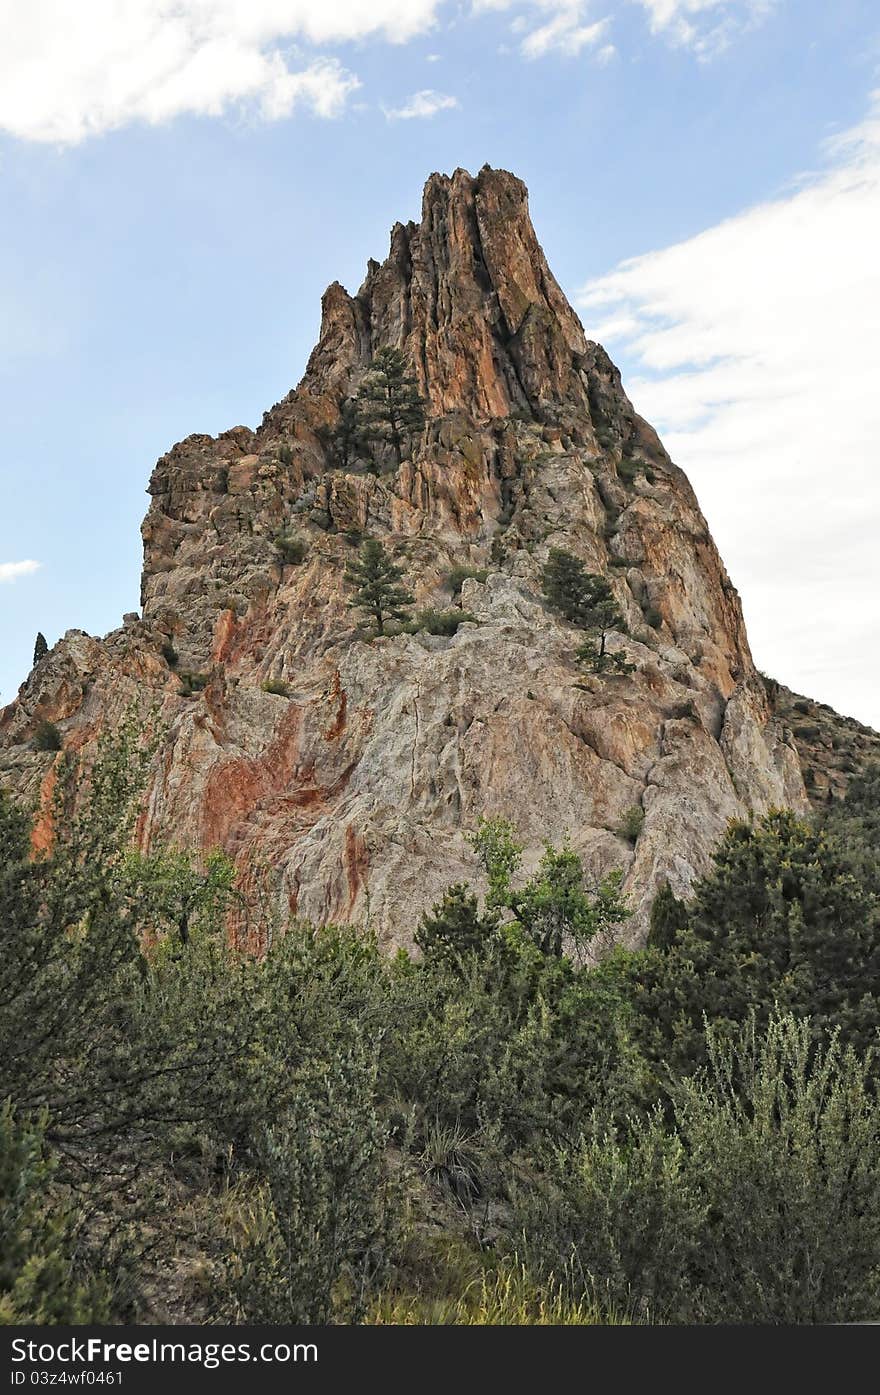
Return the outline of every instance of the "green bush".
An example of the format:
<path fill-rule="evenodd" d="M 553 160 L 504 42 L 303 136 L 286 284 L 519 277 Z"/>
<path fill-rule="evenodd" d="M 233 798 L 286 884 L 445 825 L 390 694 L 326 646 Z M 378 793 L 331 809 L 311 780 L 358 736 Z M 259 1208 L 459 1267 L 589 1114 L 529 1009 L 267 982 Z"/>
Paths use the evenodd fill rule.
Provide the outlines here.
<path fill-rule="evenodd" d="M 210 675 L 206 673 L 198 672 L 184 671 L 179 674 L 180 683 L 179 696 L 188 698 L 203 690 L 207 685 Z"/>
<path fill-rule="evenodd" d="M 414 633 L 421 630 L 433 635 L 450 637 L 455 635 L 461 624 L 469 622 L 476 623 L 475 618 L 472 614 L 459 609 L 452 608 L 447 610 L 423 609 L 416 612 L 412 626 Z"/>
<path fill-rule="evenodd" d="M 161 653 L 169 667 L 173 668 L 177 665 L 179 658 L 178 652 L 170 641 L 167 641 L 161 645 Z"/>
<path fill-rule="evenodd" d="M 605 577 L 587 572 L 585 565 L 580 559 L 562 549 L 551 548 L 542 575 L 543 590 L 548 603 L 570 623 L 588 631 L 604 632 L 611 629 L 624 629 L 623 620 L 611 586 Z"/>
<path fill-rule="evenodd" d="M 658 630 L 662 627 L 663 619 L 661 612 L 653 606 L 648 606 L 644 612 L 644 617 L 647 624 L 652 628 Z"/>
<path fill-rule="evenodd" d="M 52 1187 L 56 1167 L 44 1141 L 44 1121 L 20 1122 L 8 1099 L 0 1108 L 0 1324 L 93 1324 L 107 1320 L 110 1293 L 103 1276 L 86 1271 L 77 1256 L 76 1229 L 81 1219 Z"/>
<path fill-rule="evenodd" d="M 709 1027 L 706 1070 L 671 1087 L 670 1114 L 657 1109 L 644 1120 L 633 1120 L 628 1136 L 598 1131 L 571 1150 L 559 1150 L 546 1183 L 525 1200 L 520 1218 L 528 1239 L 525 1256 L 536 1273 L 557 1269 L 560 1255 L 572 1254 L 577 1279 L 599 1278 L 622 1306 L 634 1303 L 670 1321 L 723 1323 L 821 1323 L 871 1321 L 877 1312 L 880 1247 L 880 1112 L 862 1060 L 833 1040 L 823 1048 L 813 1047 L 811 1025 L 783 1014 L 773 1016 L 763 1032 L 750 1019 L 731 1042 Z"/>
<path fill-rule="evenodd" d="M 492 540 L 490 551 L 491 562 L 497 566 L 501 566 L 506 559 L 508 552 L 508 548 L 503 538 L 499 535 L 495 535 Z"/>
<path fill-rule="evenodd" d="M 375 1108 L 376 1065 L 364 1050 L 355 1047 L 309 1074 L 290 1093 L 286 1106 L 258 1138 L 255 1147 L 256 1178 L 252 1198 L 239 1213 L 228 1270 L 241 1321 L 252 1324 L 324 1324 L 332 1320 L 358 1321 L 386 1276 L 399 1216 L 399 1199 L 390 1183 L 385 1162 L 386 1133 Z"/>
<path fill-rule="evenodd" d="M 298 565 L 303 562 L 308 552 L 308 545 L 303 539 L 288 535 L 280 534 L 274 540 L 274 544 L 285 565 Z"/>
<path fill-rule="evenodd" d="M 640 806 L 632 806 L 625 811 L 618 829 L 618 835 L 634 845 L 642 830 L 645 819 L 645 810 Z"/>
<path fill-rule="evenodd" d="M 34 734 L 33 743 L 35 749 L 42 752 L 56 752 L 61 750 L 63 744 L 61 734 L 56 724 L 48 720 L 44 719 L 37 724 Z"/>
<path fill-rule="evenodd" d="M 485 583 L 488 575 L 488 570 L 460 565 L 452 567 L 444 579 L 444 585 L 454 597 L 460 592 L 463 582 L 467 579 L 474 579 L 481 583 Z"/>
<path fill-rule="evenodd" d="M 880 890 L 877 858 L 852 807 L 839 810 L 837 827 L 814 827 L 787 811 L 767 815 L 756 824 L 733 823 L 716 852 L 712 872 L 696 886 L 692 901 L 675 905 L 675 925 L 668 925 L 658 944 L 660 953 L 649 950 L 632 960 L 639 1004 L 638 1031 L 640 1046 L 650 1059 L 684 1075 L 705 1062 L 704 1018 L 724 1029 L 743 1023 L 751 1010 L 765 1023 L 776 1005 L 812 1019 L 817 1031 L 842 1030 L 845 1041 L 864 1053 L 874 1046 L 880 1023 L 880 1006 L 874 986 L 880 979 Z"/>
<path fill-rule="evenodd" d="M 284 697 L 289 697 L 289 687 L 283 680 L 279 679 L 270 678 L 261 683 L 261 689 L 264 693 Z"/>

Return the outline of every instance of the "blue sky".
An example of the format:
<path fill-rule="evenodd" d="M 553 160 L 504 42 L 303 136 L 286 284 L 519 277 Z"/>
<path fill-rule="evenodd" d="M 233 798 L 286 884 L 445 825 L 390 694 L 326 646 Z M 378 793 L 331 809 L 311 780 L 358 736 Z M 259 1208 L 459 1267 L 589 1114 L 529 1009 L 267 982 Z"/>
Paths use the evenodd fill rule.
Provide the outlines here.
<path fill-rule="evenodd" d="M 512 169 L 529 184 L 533 219 L 553 269 L 586 323 L 621 365 L 631 394 L 691 476 L 743 601 L 758 665 L 775 676 L 880 727 L 875 549 L 880 509 L 877 477 L 880 181 L 880 16 L 873 0 L 467 0 L 78 0 L 35 0 L 27 7 L 0 0 L 0 499 L 0 702 L 9 700 L 27 671 L 37 628 L 53 643 L 68 626 L 103 634 L 139 603 L 140 525 L 153 461 L 182 435 L 252 424 L 299 379 L 318 327 L 320 293 L 333 278 L 356 289 L 368 256 L 384 257 L 391 222 L 417 216 L 426 174 L 487 163 Z"/>

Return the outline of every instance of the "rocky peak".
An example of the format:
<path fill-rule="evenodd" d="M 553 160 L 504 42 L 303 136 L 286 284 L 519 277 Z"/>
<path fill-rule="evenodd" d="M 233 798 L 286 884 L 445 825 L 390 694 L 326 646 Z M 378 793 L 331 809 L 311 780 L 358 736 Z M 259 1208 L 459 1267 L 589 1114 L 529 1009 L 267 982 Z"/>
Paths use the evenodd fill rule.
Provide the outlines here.
<path fill-rule="evenodd" d="M 589 341 L 549 269 L 531 223 L 525 186 L 511 174 L 487 168 L 429 177 L 419 223 L 395 224 L 386 261 L 371 262 L 357 295 L 334 282 L 323 295 L 321 334 L 299 385 L 258 426 L 189 437 L 160 458 L 150 481 L 151 504 L 144 526 L 143 618 L 98 642 L 72 631 L 39 665 L 0 720 L 0 779 L 46 805 L 55 757 L 33 749 L 37 722 L 56 721 L 66 746 L 87 746 L 133 702 L 161 709 L 165 732 L 143 808 L 140 838 L 223 848 L 237 861 L 245 884 L 268 868 L 283 906 L 316 920 L 368 920 L 396 941 L 407 941 L 421 912 L 449 882 L 477 877 L 468 835 L 481 815 L 504 814 L 517 825 L 534 859 L 545 841 L 569 840 L 595 875 L 620 866 L 635 914 L 626 935 L 638 940 L 653 892 L 663 879 L 686 895 L 730 818 L 807 800 L 790 732 L 776 721 L 750 655 L 740 607 L 689 484 L 630 402 L 604 349 Z M 403 349 L 429 406 L 426 428 L 400 467 L 384 460 L 378 474 L 334 461 L 329 436 L 378 348 Z M 574 659 L 579 636 L 543 602 L 540 573 L 551 547 L 566 548 L 608 579 L 626 627 L 611 640 L 633 668 L 629 674 L 585 674 Z M 416 627 L 369 642 L 349 608 L 345 568 L 359 537 L 379 535 L 403 567 L 419 608 L 457 612 L 454 634 Z M 293 566 L 275 543 L 295 533 L 304 560 Z M 468 572 L 459 591 L 447 582 L 452 569 Z M 635 841 L 621 829 L 642 825 Z"/>
<path fill-rule="evenodd" d="M 401 348 L 410 357 L 432 415 L 463 411 L 476 421 L 507 417 L 511 411 L 543 412 L 553 407 L 568 412 L 588 404 L 583 361 L 590 349 L 579 321 L 551 273 L 532 226 L 526 187 L 514 175 L 486 167 L 474 178 L 461 168 L 451 176 L 432 174 L 424 189 L 421 223 L 394 224 L 385 262 L 369 261 L 367 277 L 354 297 L 335 282 L 324 295 L 321 334 L 298 392 L 313 395 L 349 392 L 380 347 Z"/>

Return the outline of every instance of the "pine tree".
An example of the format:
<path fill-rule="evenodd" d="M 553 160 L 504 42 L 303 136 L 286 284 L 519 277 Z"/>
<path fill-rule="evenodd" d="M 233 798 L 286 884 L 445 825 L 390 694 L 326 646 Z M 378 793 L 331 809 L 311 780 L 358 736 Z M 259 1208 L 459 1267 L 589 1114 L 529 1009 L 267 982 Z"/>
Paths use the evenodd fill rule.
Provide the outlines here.
<path fill-rule="evenodd" d="M 610 672 L 618 674 L 627 674 L 635 671 L 636 665 L 627 660 L 625 654 L 615 651 L 609 651 L 606 647 L 607 630 L 601 629 L 594 638 L 588 638 L 576 651 L 576 659 L 588 672 L 599 674 Z"/>
<path fill-rule="evenodd" d="M 471 953 L 485 953 L 498 938 L 498 918 L 496 912 L 480 913 L 477 898 L 466 885 L 458 883 L 447 888 L 440 902 L 433 905 L 431 914 L 425 913 L 415 935 L 415 943 L 424 955 L 435 954 L 455 957 Z"/>
<path fill-rule="evenodd" d="M 592 672 L 612 671 L 618 673 L 632 672 L 635 666 L 628 662 L 624 655 L 606 650 L 607 633 L 611 630 L 625 631 L 625 624 L 609 582 L 602 576 L 589 573 L 580 559 L 561 549 L 551 549 L 543 574 L 544 593 L 549 602 L 566 620 L 591 634 L 577 650 L 577 660 Z"/>
<path fill-rule="evenodd" d="M 344 470 L 348 470 L 360 454 L 360 448 L 364 443 L 363 427 L 356 399 L 347 399 L 342 405 L 338 422 L 331 435 L 330 442 L 331 455 L 335 463 Z"/>
<path fill-rule="evenodd" d="M 357 394 L 356 408 L 363 439 L 371 444 L 390 444 L 398 467 L 402 462 L 404 440 L 423 428 L 425 421 L 425 404 L 419 393 L 416 378 L 411 372 L 405 355 L 399 349 L 383 348 L 376 354 Z"/>
<path fill-rule="evenodd" d="M 385 633 L 385 624 L 388 619 L 402 620 L 406 618 L 405 607 L 413 603 L 414 597 L 401 583 L 405 569 L 396 565 L 377 539 L 369 538 L 363 542 L 357 561 L 346 569 L 345 577 L 356 589 L 349 603 L 352 608 L 365 610 L 375 621 L 377 636 Z"/>
<path fill-rule="evenodd" d="M 48 644 L 42 632 L 38 632 L 35 641 L 33 657 L 33 666 L 36 666 L 40 661 L 48 652 Z"/>

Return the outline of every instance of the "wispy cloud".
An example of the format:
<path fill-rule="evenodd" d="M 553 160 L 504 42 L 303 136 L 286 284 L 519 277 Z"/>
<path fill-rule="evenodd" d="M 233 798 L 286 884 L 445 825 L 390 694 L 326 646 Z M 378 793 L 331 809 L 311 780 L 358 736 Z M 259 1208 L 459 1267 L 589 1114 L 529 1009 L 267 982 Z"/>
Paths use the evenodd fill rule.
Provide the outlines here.
<path fill-rule="evenodd" d="M 825 164 L 785 196 L 749 209 L 685 242 L 632 259 L 584 288 L 579 299 L 590 333 L 635 367 L 628 388 L 638 408 L 660 428 L 669 450 L 694 480 L 722 552 L 743 595 L 756 658 L 775 675 L 880 726 L 880 703 L 865 692 L 880 692 L 880 628 L 876 613 L 878 516 L 877 451 L 880 429 L 876 339 L 880 315 L 880 267 L 875 236 L 880 220 L 880 92 L 864 121 L 825 149 Z"/>
<path fill-rule="evenodd" d="M 561 5 L 548 21 L 527 33 L 521 44 L 521 51 L 526 58 L 537 59 L 554 52 L 576 58 L 585 48 L 595 46 L 606 33 L 610 22 L 607 17 L 589 24 L 581 24 L 584 6 L 579 3 Z"/>
<path fill-rule="evenodd" d="M 762 22 L 775 6 L 777 0 L 637 0 L 647 12 L 652 31 L 663 35 L 676 45 L 693 49 L 701 58 L 707 58 L 727 47 L 737 34 Z"/>
<path fill-rule="evenodd" d="M 0 583 L 13 582 L 19 578 L 37 571 L 42 565 L 39 561 L 30 560 L 0 563 Z"/>
<path fill-rule="evenodd" d="M 456 97 L 429 89 L 425 89 L 412 95 L 398 108 L 382 108 L 388 120 L 428 119 L 443 111 L 457 108 L 459 103 Z"/>
<path fill-rule="evenodd" d="M 608 12 L 599 18 L 590 18 L 595 9 L 589 0 L 473 0 L 473 12 L 512 11 L 515 15 L 511 27 L 520 37 L 520 50 L 525 57 L 533 59 L 550 55 L 575 56 L 584 50 L 593 48 L 620 12 L 637 3 L 644 12 L 652 32 L 673 45 L 690 49 L 702 60 L 722 51 L 737 35 L 762 21 L 774 7 L 776 0 L 605 0 L 600 9 Z M 615 55 L 614 45 L 606 44 L 595 53 L 599 62 L 606 63 Z"/>

